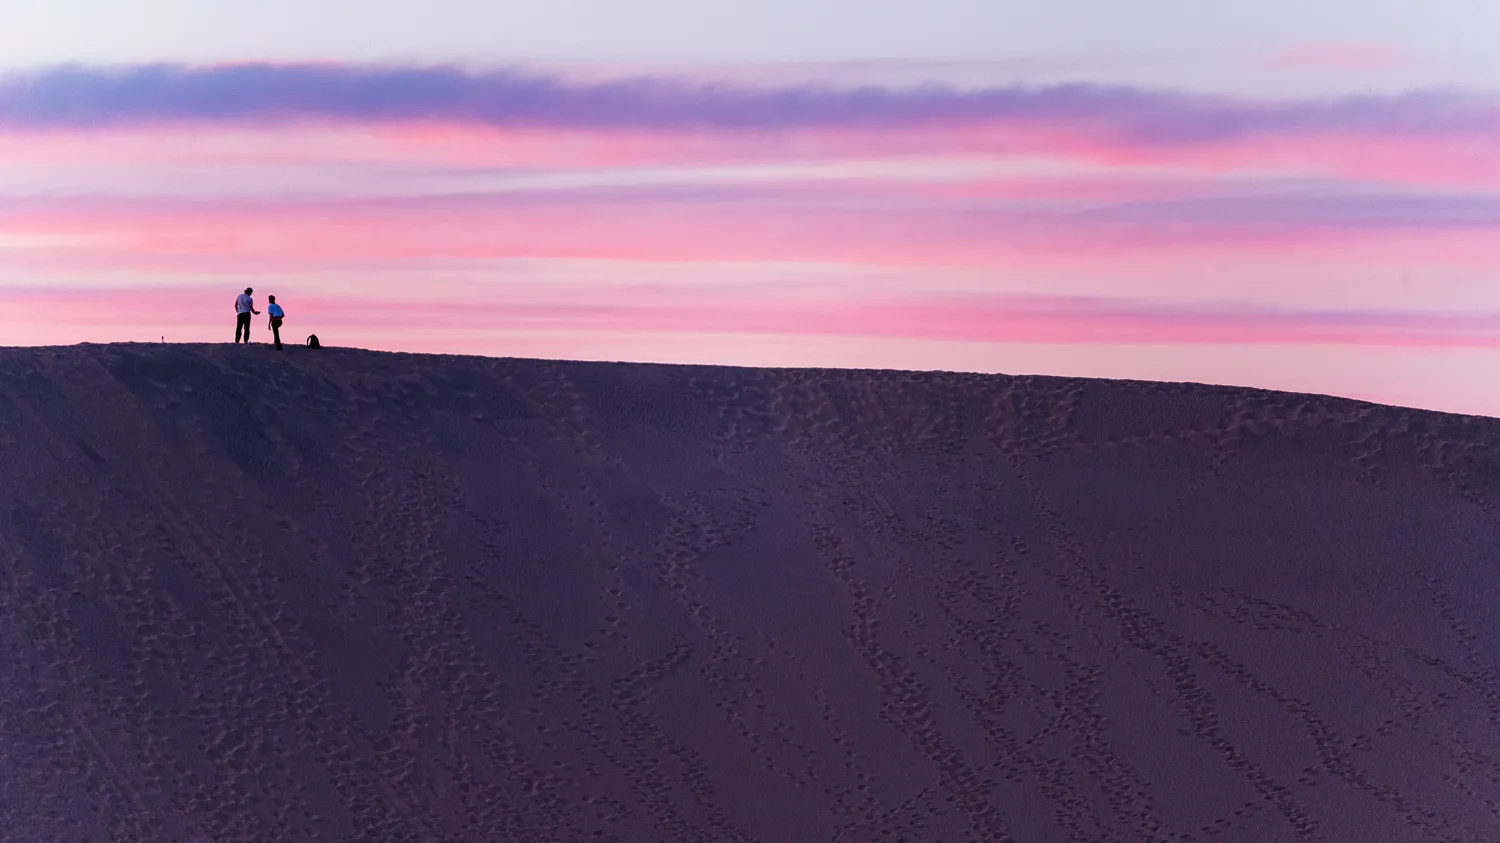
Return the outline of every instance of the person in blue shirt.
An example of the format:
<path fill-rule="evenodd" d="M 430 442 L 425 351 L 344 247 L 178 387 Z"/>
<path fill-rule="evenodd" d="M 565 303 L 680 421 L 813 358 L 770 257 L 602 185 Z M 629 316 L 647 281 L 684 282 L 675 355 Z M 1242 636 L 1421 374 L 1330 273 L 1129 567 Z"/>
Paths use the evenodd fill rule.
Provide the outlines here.
<path fill-rule="evenodd" d="M 276 303 L 276 299 L 273 294 L 268 297 L 268 305 L 267 312 L 269 316 L 269 326 L 273 333 L 274 343 L 275 350 L 279 351 L 283 348 L 279 333 L 279 329 L 282 323 L 284 315 L 284 311 L 280 305 Z"/>

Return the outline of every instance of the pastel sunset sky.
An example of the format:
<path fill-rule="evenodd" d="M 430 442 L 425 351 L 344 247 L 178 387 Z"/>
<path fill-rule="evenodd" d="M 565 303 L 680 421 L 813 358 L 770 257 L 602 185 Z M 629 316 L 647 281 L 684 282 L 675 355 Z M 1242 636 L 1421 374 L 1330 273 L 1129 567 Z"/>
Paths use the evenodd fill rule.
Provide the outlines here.
<path fill-rule="evenodd" d="M 563 358 L 932 369 L 1204 381 L 1323 393 L 1500 417 L 1500 4 L 1490 0 L 1137 0 L 766 0 L 732 3 L 709 0 L 261 0 L 9 0 L 0 6 L 0 346 L 122 341 L 229 341 L 234 294 L 247 285 L 287 307 L 287 335 L 367 348 Z"/>

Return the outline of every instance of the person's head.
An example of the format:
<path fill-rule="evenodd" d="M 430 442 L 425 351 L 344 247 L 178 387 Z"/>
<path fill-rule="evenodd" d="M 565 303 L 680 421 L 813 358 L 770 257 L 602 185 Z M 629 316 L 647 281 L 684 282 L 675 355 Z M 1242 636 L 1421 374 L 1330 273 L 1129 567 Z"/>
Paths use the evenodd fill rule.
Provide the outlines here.
<path fill-rule="evenodd" d="M 251 294 L 253 293 L 253 289 L 251 287 L 247 287 L 244 292 L 246 293 L 244 294 Z"/>
<path fill-rule="evenodd" d="M 277 298 L 273 295 L 268 295 L 267 298 L 268 302 L 273 303 L 275 303 L 276 299 Z"/>

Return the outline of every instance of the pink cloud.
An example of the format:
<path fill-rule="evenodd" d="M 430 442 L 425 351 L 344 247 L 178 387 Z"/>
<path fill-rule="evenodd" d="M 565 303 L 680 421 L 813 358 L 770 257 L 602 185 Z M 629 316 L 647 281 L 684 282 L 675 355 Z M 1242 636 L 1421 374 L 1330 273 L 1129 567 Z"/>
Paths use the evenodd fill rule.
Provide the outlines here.
<path fill-rule="evenodd" d="M 19 199 L 0 205 L 0 235 L 16 238 L 61 238 L 64 245 L 26 250 L 12 258 L 37 265 L 98 260 L 145 266 L 317 267 L 504 258 L 576 258 L 663 261 L 818 261 L 868 265 L 1025 267 L 1040 264 L 1105 267 L 1186 257 L 1237 260 L 1294 254 L 1364 264 L 1364 255 L 1403 256 L 1426 265 L 1469 263 L 1495 268 L 1500 247 L 1500 196 L 1333 194 L 1169 196 L 1137 201 L 1121 195 L 1080 207 L 1072 199 L 972 198 L 883 191 L 858 183 L 850 193 L 750 188 L 683 192 L 633 189 L 467 197 L 286 202 Z M 72 236 L 84 245 L 65 245 Z"/>
<path fill-rule="evenodd" d="M 1173 180 L 1262 179 L 1269 176 L 1340 179 L 1427 188 L 1500 190 L 1500 133 L 1451 135 L 1439 131 L 1396 135 L 1350 130 L 1281 133 L 1168 147 L 1121 138 L 1102 138 L 1066 125 L 1009 124 L 1001 126 L 905 127 L 881 131 L 803 130 L 777 133 L 667 132 L 596 132 L 565 130 L 515 130 L 457 126 L 303 127 L 285 130 L 226 128 L 116 128 L 94 131 L 48 130 L 0 132 L 0 170 L 11 184 L 56 185 L 74 193 L 108 194 L 119 185 L 142 185 L 145 172 L 161 173 L 153 183 L 165 191 L 195 189 L 208 177 L 264 180 L 264 173 L 284 172 L 288 190 L 297 189 L 297 173 L 314 175 L 324 191 L 337 191 L 339 178 L 350 192 L 408 189 L 449 190 L 479 176 L 570 174 L 587 183 L 589 176 L 638 167 L 662 172 L 741 167 L 832 167 L 847 162 L 888 163 L 894 168 L 915 162 L 948 160 L 978 167 L 1044 161 L 1051 170 L 1046 176 L 1005 176 L 1035 185 L 1043 178 L 1068 178 L 1059 168 L 1077 167 L 1080 178 Z M 786 181 L 771 170 L 762 183 Z M 933 179 L 934 184 L 953 186 L 957 179 Z"/>
<path fill-rule="evenodd" d="M 1266 64 L 1274 68 L 1291 69 L 1380 70 L 1394 68 L 1408 63 L 1411 59 L 1405 52 L 1393 46 L 1374 44 L 1306 44 L 1280 51 L 1267 57 Z"/>

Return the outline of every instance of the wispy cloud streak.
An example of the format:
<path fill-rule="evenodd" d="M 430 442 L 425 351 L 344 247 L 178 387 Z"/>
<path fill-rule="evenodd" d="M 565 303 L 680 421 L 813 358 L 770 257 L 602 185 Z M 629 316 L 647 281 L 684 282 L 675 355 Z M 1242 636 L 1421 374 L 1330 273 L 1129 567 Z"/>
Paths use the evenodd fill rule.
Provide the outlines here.
<path fill-rule="evenodd" d="M 70 66 L 10 74 L 0 81 L 0 126 L 15 128 L 80 127 L 223 121 L 249 122 L 312 121 L 392 123 L 432 121 L 511 127 L 548 127 L 592 130 L 711 130 L 874 129 L 931 124 L 1041 123 L 1144 144 L 1177 145 L 1239 139 L 1267 133 L 1363 132 L 1398 135 L 1456 134 L 1483 137 L 1500 130 L 1500 109 L 1494 99 L 1443 91 L 1299 101 L 1257 101 L 1132 87 L 1077 84 L 962 89 L 944 86 L 843 88 L 815 85 L 757 87 L 649 77 L 587 83 L 515 70 L 477 72 L 451 67 L 244 64 L 208 67 L 156 65 L 109 68 Z"/>
<path fill-rule="evenodd" d="M 1287 69 L 1317 69 L 1370 70 L 1387 69 L 1399 66 L 1410 61 L 1410 57 L 1400 49 L 1389 45 L 1377 44 L 1331 44 L 1307 44 L 1278 52 L 1268 57 L 1266 64 L 1272 67 Z"/>

